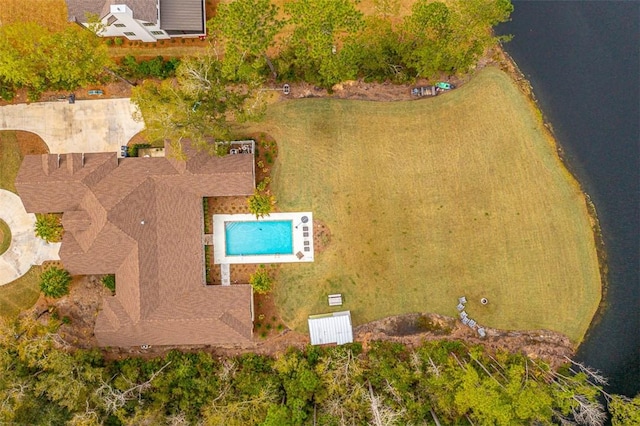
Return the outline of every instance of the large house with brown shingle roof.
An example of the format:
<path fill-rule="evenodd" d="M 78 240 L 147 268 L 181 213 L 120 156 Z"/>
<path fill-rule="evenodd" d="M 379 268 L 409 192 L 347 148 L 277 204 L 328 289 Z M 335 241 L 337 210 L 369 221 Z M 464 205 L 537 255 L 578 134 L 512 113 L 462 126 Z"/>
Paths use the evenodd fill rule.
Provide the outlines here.
<path fill-rule="evenodd" d="M 245 344 L 251 342 L 253 314 L 251 285 L 209 286 L 205 282 L 203 197 L 251 195 L 256 187 L 253 154 L 242 154 L 219 157 L 193 150 L 187 144 L 184 148 L 187 161 L 164 158 L 118 158 L 116 153 L 58 154 L 32 155 L 25 157 L 16 179 L 16 187 L 27 211 L 35 213 L 61 212 L 65 230 L 60 251 L 60 258 L 65 268 L 73 275 L 100 274 L 116 274 L 116 295 L 105 298 L 96 321 L 95 336 L 101 346 Z"/>
<path fill-rule="evenodd" d="M 104 27 L 100 35 L 106 37 L 125 37 L 131 40 L 139 40 L 145 42 L 154 42 L 161 39 L 168 39 L 172 37 L 195 37 L 205 35 L 206 17 L 204 0 L 66 0 L 69 20 L 88 27 L 91 16 L 96 16 Z"/>

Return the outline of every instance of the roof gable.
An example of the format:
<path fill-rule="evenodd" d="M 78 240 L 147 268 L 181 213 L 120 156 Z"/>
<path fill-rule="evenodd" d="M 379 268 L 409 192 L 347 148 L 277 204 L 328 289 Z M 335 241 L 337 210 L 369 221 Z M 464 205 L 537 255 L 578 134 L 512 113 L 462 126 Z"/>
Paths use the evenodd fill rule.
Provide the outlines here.
<path fill-rule="evenodd" d="M 232 155 L 221 158 L 193 152 L 187 144 L 188 162 L 181 172 L 166 158 L 130 158 L 118 160 L 114 154 L 77 154 L 65 157 L 64 168 L 57 167 L 50 156 L 26 156 L 20 170 L 19 192 L 30 212 L 62 211 L 66 229 L 60 253 L 63 264 L 73 274 L 95 274 L 116 273 L 117 295 L 107 299 L 96 324 L 96 335 L 101 345 L 124 346 L 143 344 L 185 344 L 185 339 L 191 339 L 191 344 L 247 343 L 251 337 L 251 286 L 232 286 L 223 289 L 206 287 L 204 276 L 204 239 L 202 197 L 207 196 L 244 195 L 252 193 L 255 183 L 252 154 Z M 56 166 L 54 172 L 44 173 L 52 164 Z M 49 194 L 59 195 L 65 202 L 57 200 Z"/>

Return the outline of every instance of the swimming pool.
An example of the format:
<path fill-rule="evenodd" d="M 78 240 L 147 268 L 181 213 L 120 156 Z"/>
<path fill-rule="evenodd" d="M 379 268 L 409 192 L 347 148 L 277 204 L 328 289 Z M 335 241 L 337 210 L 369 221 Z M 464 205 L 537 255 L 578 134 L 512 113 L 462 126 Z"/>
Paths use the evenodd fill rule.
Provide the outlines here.
<path fill-rule="evenodd" d="M 256 264 L 298 262 L 314 262 L 313 231 L 313 216 L 311 212 L 278 212 L 259 219 L 250 214 L 213 214 L 213 231 L 212 236 L 214 264 Z"/>
<path fill-rule="evenodd" d="M 274 255 L 293 254 L 293 233 L 292 235 L 293 224 L 291 220 L 262 220 L 260 221 L 237 221 L 225 222 L 225 250 L 227 256 L 265 255 L 270 254 Z"/>

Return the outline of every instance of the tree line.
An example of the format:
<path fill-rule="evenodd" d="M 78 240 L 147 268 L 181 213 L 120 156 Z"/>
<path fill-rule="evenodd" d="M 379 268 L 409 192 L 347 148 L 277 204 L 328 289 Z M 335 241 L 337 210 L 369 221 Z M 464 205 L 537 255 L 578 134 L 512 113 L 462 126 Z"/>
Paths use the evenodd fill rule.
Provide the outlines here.
<path fill-rule="evenodd" d="M 106 77 L 104 68 L 111 63 L 106 47 L 94 34 L 76 25 L 67 24 L 63 29 L 52 30 L 33 22 L 16 22 L 0 26 L 0 97 L 9 100 L 13 99 L 17 89 L 26 88 L 29 100 L 37 100 L 45 90 L 73 90 L 81 86 L 94 83 Z"/>
<path fill-rule="evenodd" d="M 406 82 L 419 77 L 428 78 L 466 72 L 486 50 L 499 40 L 492 34 L 492 27 L 508 19 L 513 9 L 510 0 L 455 0 L 447 2 L 419 0 L 414 3 L 408 16 L 401 18 L 399 12 L 400 0 L 376 0 L 373 14 L 365 17 L 358 9 L 354 0 L 293 0 L 285 3 L 282 12 L 268 0 L 238 0 L 220 5 L 217 14 L 208 24 L 209 35 L 224 54 L 225 69 L 233 78 L 244 79 L 256 68 L 264 75 L 273 74 L 281 80 L 293 81 L 301 80 L 328 88 L 339 82 L 359 78 L 380 81 Z"/>
<path fill-rule="evenodd" d="M 231 123 L 259 119 L 265 111 L 265 81 L 304 81 L 330 89 L 336 83 L 357 78 L 380 81 L 406 82 L 420 77 L 429 78 L 467 72 L 482 54 L 499 40 L 492 34 L 492 26 L 507 20 L 513 8 L 509 0 L 454 0 L 448 3 L 419 0 L 412 7 L 411 14 L 403 18 L 398 17 L 399 0 L 377 0 L 375 14 L 366 17 L 356 8 L 355 0 L 295 0 L 285 3 L 283 11 L 268 0 L 238 0 L 219 4 L 216 16 L 207 22 L 209 45 L 199 56 L 183 59 L 176 70 L 176 78 L 159 82 L 147 81 L 133 90 L 132 101 L 137 104 L 146 125 L 149 140 L 170 140 L 178 154 L 181 140 L 189 139 L 198 146 L 219 154 L 226 154 L 224 147 L 207 142 L 206 136 L 218 140 L 225 140 L 231 136 Z"/>
<path fill-rule="evenodd" d="M 336 347 L 308 347 L 302 350 L 293 348 L 276 357 L 248 354 L 232 357 L 216 357 L 204 352 L 189 353 L 172 351 L 162 357 L 147 359 L 132 357 L 108 362 L 98 350 L 73 350 L 57 333 L 58 321 L 27 316 L 3 325 L 0 336 L 0 423 L 19 424 L 69 424 L 80 425 L 161 424 L 266 425 L 439 424 L 509 425 L 553 424 L 602 425 L 606 418 L 605 402 L 615 425 L 640 425 L 640 396 L 633 399 L 606 393 L 603 388 L 605 381 L 597 372 L 568 360 L 565 366 L 555 370 L 543 361 L 520 354 L 489 350 L 457 341 L 424 342 L 420 347 L 412 348 L 389 342 L 371 342 L 366 351 L 358 343 Z"/>
<path fill-rule="evenodd" d="M 209 46 L 199 56 L 166 62 L 158 59 L 139 63 L 129 56 L 119 68 L 114 67 L 104 43 L 90 31 L 71 24 L 62 27 L 48 28 L 33 22 L 14 22 L 0 26 L 0 98 L 11 99 L 19 88 L 27 88 L 30 100 L 37 100 L 44 90 L 71 90 L 108 79 L 107 66 L 130 77 L 153 76 L 172 79 L 160 82 L 146 81 L 134 90 L 132 98 L 139 106 L 151 140 L 170 140 L 177 144 L 184 138 L 192 139 L 197 145 L 217 151 L 219 146 L 211 147 L 202 140 L 205 135 L 221 141 L 230 136 L 230 122 L 258 119 L 265 109 L 263 84 L 267 81 L 304 81 L 330 89 L 336 83 L 357 78 L 379 81 L 406 82 L 418 78 L 434 78 L 468 71 L 482 54 L 499 40 L 492 34 L 492 26 L 507 20 L 513 8 L 509 0 L 453 0 L 446 2 L 417 0 L 407 17 L 398 16 L 399 0 L 376 0 L 374 13 L 365 17 L 356 7 L 356 0 L 290 0 L 281 10 L 269 0 L 238 0 L 219 4 L 216 15 L 207 24 Z M 92 24 L 93 31 L 100 32 L 100 25 Z"/>

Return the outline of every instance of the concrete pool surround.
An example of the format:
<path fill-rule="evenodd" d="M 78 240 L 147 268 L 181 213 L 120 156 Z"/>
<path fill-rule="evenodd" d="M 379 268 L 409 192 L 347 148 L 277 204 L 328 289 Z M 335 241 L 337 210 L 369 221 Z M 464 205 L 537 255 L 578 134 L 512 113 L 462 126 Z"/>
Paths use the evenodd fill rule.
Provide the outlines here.
<path fill-rule="evenodd" d="M 312 212 L 298 212 L 288 213 L 273 213 L 262 218 L 256 219 L 255 215 L 247 214 L 225 214 L 213 215 L 213 240 L 214 264 L 247 264 L 270 263 L 289 263 L 314 262 L 313 233 L 313 225 Z M 292 251 L 288 253 L 233 255 L 227 254 L 226 234 L 226 226 L 235 222 L 251 222 L 255 223 L 276 222 L 283 222 L 288 220 L 291 224 Z"/>

